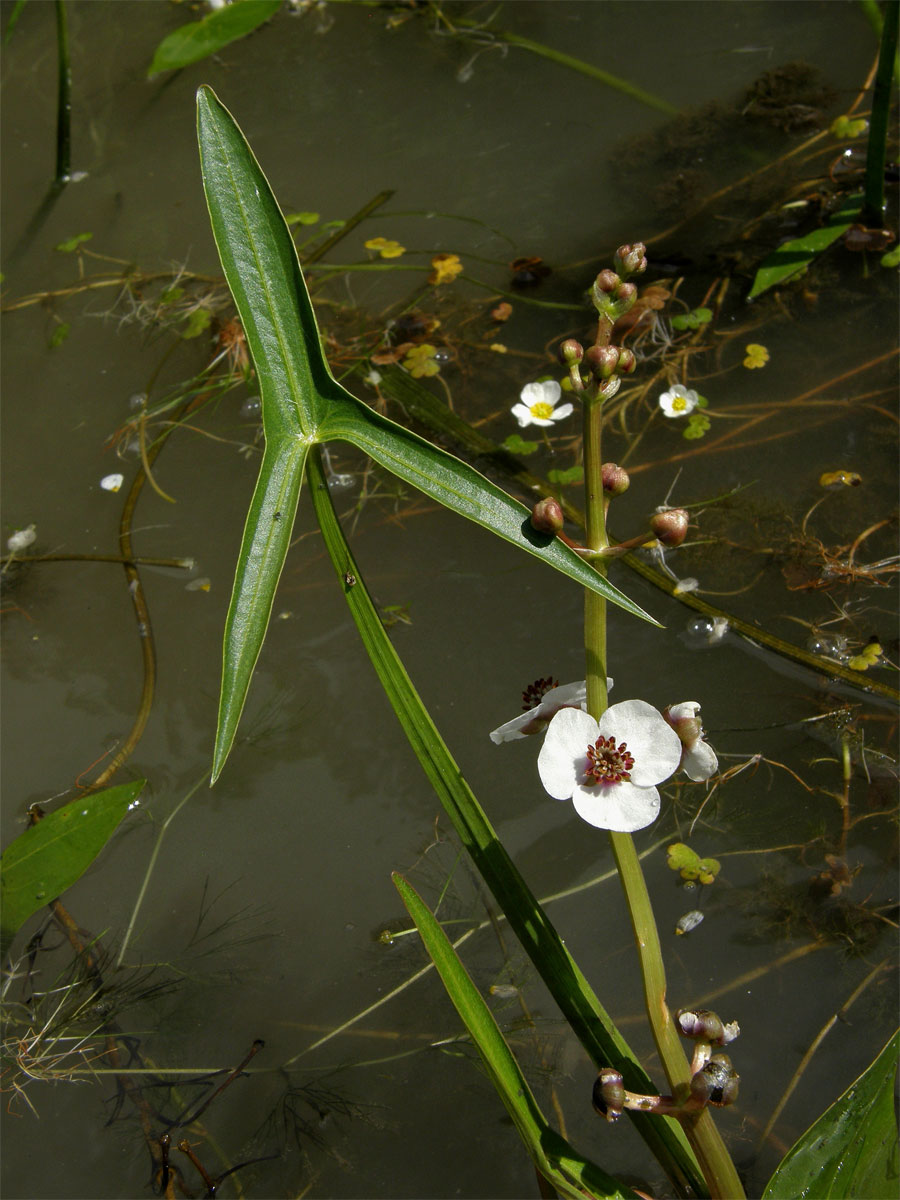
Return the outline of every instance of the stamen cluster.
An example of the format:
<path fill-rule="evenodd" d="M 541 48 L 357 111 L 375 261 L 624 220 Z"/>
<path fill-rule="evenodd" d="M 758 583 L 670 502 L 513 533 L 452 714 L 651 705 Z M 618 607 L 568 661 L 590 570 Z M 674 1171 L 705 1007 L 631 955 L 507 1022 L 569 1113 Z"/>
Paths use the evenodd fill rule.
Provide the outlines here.
<path fill-rule="evenodd" d="M 585 784 L 589 785 L 630 781 L 635 759 L 629 752 L 624 741 L 617 745 L 613 735 L 605 738 L 601 735 L 594 744 L 588 746 L 587 751 L 588 765 L 585 772 Z"/>

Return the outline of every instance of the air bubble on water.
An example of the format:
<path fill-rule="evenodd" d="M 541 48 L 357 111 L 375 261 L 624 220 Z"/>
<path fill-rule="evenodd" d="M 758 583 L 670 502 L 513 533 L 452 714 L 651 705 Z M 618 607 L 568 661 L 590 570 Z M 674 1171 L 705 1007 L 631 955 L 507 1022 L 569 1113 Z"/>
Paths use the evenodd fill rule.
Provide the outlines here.
<path fill-rule="evenodd" d="M 353 486 L 355 477 L 351 474 L 332 473 L 328 478 L 328 485 L 331 490 L 341 490 Z"/>
<path fill-rule="evenodd" d="M 138 411 L 142 409 L 146 406 L 148 398 L 147 393 L 139 392 L 131 395 L 128 401 L 128 406 L 131 411 Z"/>
<path fill-rule="evenodd" d="M 258 420 L 261 414 L 261 400 L 259 396 L 253 396 L 244 400 L 240 407 L 239 414 L 242 419 L 247 420 Z"/>

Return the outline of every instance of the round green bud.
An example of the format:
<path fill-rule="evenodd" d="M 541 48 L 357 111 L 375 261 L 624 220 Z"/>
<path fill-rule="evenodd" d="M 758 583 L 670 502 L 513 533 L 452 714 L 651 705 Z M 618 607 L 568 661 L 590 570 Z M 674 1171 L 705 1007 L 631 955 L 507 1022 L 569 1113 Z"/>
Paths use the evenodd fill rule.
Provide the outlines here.
<path fill-rule="evenodd" d="M 605 495 L 612 497 L 623 494 L 630 487 L 630 478 L 627 472 L 616 464 L 611 462 L 602 464 L 601 469 L 602 484 Z"/>

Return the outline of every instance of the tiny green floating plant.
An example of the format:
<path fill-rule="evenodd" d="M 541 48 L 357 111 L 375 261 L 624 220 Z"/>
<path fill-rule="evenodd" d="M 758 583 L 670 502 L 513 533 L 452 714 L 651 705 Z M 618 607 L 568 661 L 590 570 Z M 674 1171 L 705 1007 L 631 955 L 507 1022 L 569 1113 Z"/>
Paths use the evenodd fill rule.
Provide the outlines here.
<path fill-rule="evenodd" d="M 637 290 L 629 278 L 647 267 L 642 245 L 620 247 L 613 270 L 600 271 L 592 292 L 599 319 L 596 342 L 586 350 L 571 339 L 562 347 L 572 393 L 583 411 L 586 543 L 578 546 L 564 536 L 561 507 L 550 497 L 529 511 L 469 466 L 373 411 L 337 383 L 328 368 L 290 230 L 263 174 L 235 121 L 207 86 L 198 92 L 198 126 L 203 178 L 214 236 L 254 361 L 261 393 L 266 449 L 244 532 L 224 638 L 222 687 L 212 773 L 214 783 L 229 754 L 268 623 L 304 476 L 340 588 L 385 692 L 455 829 L 598 1073 L 592 1105 L 607 1121 L 627 1112 L 680 1196 L 743 1197 L 741 1181 L 710 1114 L 710 1107 L 733 1102 L 739 1079 L 723 1049 L 737 1037 L 739 1027 L 703 1010 L 669 1010 L 658 933 L 631 833 L 653 822 L 661 804 L 656 786 L 678 770 L 699 781 L 718 770 L 715 755 L 704 739 L 696 701 L 681 702 L 661 713 L 639 699 L 608 705 L 606 610 L 611 601 L 640 619 L 654 620 L 607 581 L 608 562 L 638 543 L 680 544 L 689 519 L 682 509 L 656 513 L 647 532 L 623 545 L 610 546 L 606 528 L 607 506 L 629 485 L 625 471 L 601 460 L 602 408 L 636 364 L 632 353 L 609 344 L 614 323 L 633 305 Z M 438 732 L 389 640 L 332 505 L 319 445 L 332 440 L 347 440 L 407 483 L 567 575 L 585 589 L 585 682 L 540 688 L 531 711 L 493 732 L 495 743 L 546 730 L 537 762 L 542 783 L 552 797 L 571 800 L 582 819 L 608 832 L 638 943 L 648 1016 L 671 1094 L 661 1096 L 608 1015 L 501 843 Z M 539 1172 L 562 1196 L 631 1197 L 634 1193 L 578 1152 L 549 1126 L 484 1002 L 433 916 L 406 881 L 394 876 L 399 892 Z M 831 1108 L 780 1165 L 765 1194 L 801 1194 L 827 1160 L 835 1165 L 830 1196 L 884 1195 L 888 1192 L 852 1190 L 890 1177 L 890 1078 L 882 1058 Z M 871 1116 L 881 1135 L 875 1144 L 860 1148 L 853 1118 Z M 714 875 L 713 860 L 701 860 L 684 846 L 676 865 Z M 534 400 L 545 421 L 555 395 Z M 818 1151 L 824 1128 L 832 1135 L 827 1150 Z M 690 1060 L 682 1050 L 682 1037 L 694 1042 Z M 791 1192 L 779 1191 L 781 1177 L 790 1179 Z M 852 1156 L 853 1168 L 842 1170 L 843 1156 Z"/>

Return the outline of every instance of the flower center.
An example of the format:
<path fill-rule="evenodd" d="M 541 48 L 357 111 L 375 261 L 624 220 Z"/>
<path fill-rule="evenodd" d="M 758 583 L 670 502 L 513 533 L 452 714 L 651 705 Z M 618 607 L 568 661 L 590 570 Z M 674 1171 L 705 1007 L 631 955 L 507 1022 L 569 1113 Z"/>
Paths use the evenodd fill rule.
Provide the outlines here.
<path fill-rule="evenodd" d="M 585 773 L 585 784 L 589 786 L 600 784 L 612 784 L 630 780 L 630 774 L 634 764 L 634 759 L 627 749 L 626 743 L 622 742 L 617 746 L 613 736 L 604 739 L 601 735 L 594 744 L 587 747 L 588 764 Z"/>
<path fill-rule="evenodd" d="M 676 395 L 672 401 L 672 406 L 673 410 L 679 412 L 684 411 L 687 407 L 687 402 L 685 397 L 681 395 Z"/>
<path fill-rule="evenodd" d="M 528 711 L 539 704 L 547 692 L 560 685 L 552 676 L 538 679 L 529 685 L 522 693 L 523 711 Z"/>
<path fill-rule="evenodd" d="M 530 406 L 530 412 L 532 416 L 538 419 L 552 419 L 553 407 L 550 403 L 544 401 L 538 401 Z"/>

